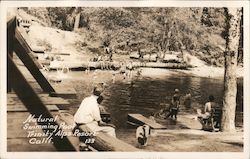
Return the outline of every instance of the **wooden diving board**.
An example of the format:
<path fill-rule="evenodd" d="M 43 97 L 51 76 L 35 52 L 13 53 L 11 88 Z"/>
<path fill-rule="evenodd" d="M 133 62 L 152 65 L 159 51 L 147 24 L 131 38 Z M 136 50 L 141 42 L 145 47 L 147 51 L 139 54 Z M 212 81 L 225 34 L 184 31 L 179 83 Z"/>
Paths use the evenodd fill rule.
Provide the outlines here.
<path fill-rule="evenodd" d="M 140 114 L 128 114 L 128 122 L 130 122 L 138 125 L 142 125 L 146 124 L 150 126 L 153 129 L 166 129 L 166 127 L 148 118 L 147 118 L 144 116 Z"/>

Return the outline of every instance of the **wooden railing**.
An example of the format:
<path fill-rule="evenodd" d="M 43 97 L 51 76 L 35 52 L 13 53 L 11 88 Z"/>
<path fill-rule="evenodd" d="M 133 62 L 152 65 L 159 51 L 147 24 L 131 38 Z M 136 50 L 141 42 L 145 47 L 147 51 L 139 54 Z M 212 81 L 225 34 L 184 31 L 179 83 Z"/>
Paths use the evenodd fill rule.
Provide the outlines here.
<path fill-rule="evenodd" d="M 7 53 L 8 51 L 7 59 L 8 69 L 7 67 L 8 77 L 8 92 L 12 89 L 14 90 L 18 97 L 23 103 L 29 112 L 37 118 L 41 115 L 45 118 L 53 118 L 53 116 L 41 100 L 32 87 L 18 68 L 12 58 L 13 52 L 15 52 L 40 85 L 45 91 L 53 91 L 45 77 L 44 77 L 35 63 L 29 54 L 29 48 L 25 47 L 25 43 L 16 29 L 16 18 L 14 17 L 8 21 L 7 26 L 7 46 L 8 44 Z M 48 131 L 53 133 L 53 143 L 55 147 L 58 151 L 76 151 L 75 147 L 67 137 L 60 138 L 62 137 L 54 135 L 59 131 L 63 131 L 60 129 L 55 130 L 53 129 L 43 129 L 43 131 Z M 44 123 L 38 122 L 38 124 L 43 125 L 45 124 L 56 125 L 59 127 L 59 123 L 55 122 L 50 122 Z"/>

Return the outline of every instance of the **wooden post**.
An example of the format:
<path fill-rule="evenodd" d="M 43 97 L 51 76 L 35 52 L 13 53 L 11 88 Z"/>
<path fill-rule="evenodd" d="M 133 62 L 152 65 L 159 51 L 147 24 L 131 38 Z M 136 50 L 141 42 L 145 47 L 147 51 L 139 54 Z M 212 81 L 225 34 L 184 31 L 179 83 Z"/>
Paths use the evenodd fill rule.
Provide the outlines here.
<path fill-rule="evenodd" d="M 14 17 L 8 21 L 7 26 L 7 51 L 11 58 L 13 57 L 14 40 L 15 31 L 16 23 L 16 17 Z M 11 92 L 11 87 L 10 80 L 9 82 L 10 76 L 9 72 L 10 70 L 11 72 L 10 67 L 7 59 L 7 92 Z"/>

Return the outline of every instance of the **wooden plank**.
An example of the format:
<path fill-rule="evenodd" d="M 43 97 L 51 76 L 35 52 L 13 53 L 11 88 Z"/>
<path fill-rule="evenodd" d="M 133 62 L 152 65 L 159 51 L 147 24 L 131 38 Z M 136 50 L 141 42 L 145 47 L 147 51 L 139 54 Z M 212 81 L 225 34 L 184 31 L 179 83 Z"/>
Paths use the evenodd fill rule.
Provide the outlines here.
<path fill-rule="evenodd" d="M 40 98 L 42 102 L 46 105 L 53 105 L 64 106 L 68 106 L 70 103 L 66 100 L 62 98 L 58 97 L 50 97 L 47 95 L 45 94 L 41 94 L 43 95 L 39 95 Z M 19 99 L 17 95 L 16 97 L 13 93 L 12 95 L 8 95 L 7 105 L 21 105 L 22 103 Z M 30 100 L 28 99 L 32 97 L 28 97 L 27 100 Z"/>
<path fill-rule="evenodd" d="M 140 114 L 128 114 L 128 121 L 131 122 L 141 125 L 147 124 L 148 125 L 153 129 L 166 129 L 166 127 L 149 119 L 144 116 Z"/>
<path fill-rule="evenodd" d="M 12 139 L 7 139 L 7 152 L 55 152 L 56 150 L 53 144 L 30 144 L 27 139 L 28 138 L 10 138 Z"/>
<path fill-rule="evenodd" d="M 53 85 L 52 85 L 55 90 L 55 92 L 51 92 L 50 95 L 52 97 L 60 97 L 70 99 L 76 98 L 77 96 L 77 94 L 74 88 L 70 87 L 64 87 Z"/>
<path fill-rule="evenodd" d="M 45 48 L 42 46 L 32 45 L 30 46 L 32 51 L 35 53 L 40 54 L 38 53 L 43 54 L 44 54 L 44 52 Z"/>
<path fill-rule="evenodd" d="M 21 104 L 22 105 L 8 105 L 7 108 L 7 112 L 24 112 L 28 111 L 26 107 L 25 106 Z M 47 109 L 50 111 L 59 111 L 59 108 L 55 105 L 46 105 Z"/>
<path fill-rule="evenodd" d="M 99 133 L 95 136 L 94 137 L 95 140 L 94 143 L 90 144 L 90 146 L 99 151 L 114 151 L 127 152 L 131 152 L 140 151 L 140 150 L 129 144 L 117 138 L 112 137 L 104 133 L 100 132 L 97 132 Z M 71 123 L 72 124 L 74 123 L 73 116 L 69 114 L 60 114 L 65 117 L 63 117 L 66 122 L 67 120 L 67 123 Z M 91 132 L 89 128 L 87 126 L 83 125 L 79 127 L 80 128 L 82 132 Z"/>
<path fill-rule="evenodd" d="M 104 133 L 100 132 L 95 136 L 94 135 L 95 142 L 91 144 L 90 145 L 99 151 L 110 151 L 127 152 L 133 152 L 140 151 L 140 150 L 129 144 L 117 138 L 112 137 Z M 89 128 L 87 126 L 83 125 L 79 127 L 80 128 L 82 132 L 89 132 Z"/>
<path fill-rule="evenodd" d="M 46 52 L 47 54 L 54 55 L 59 55 L 70 56 L 70 53 L 60 52 Z"/>
<path fill-rule="evenodd" d="M 35 92 L 28 82 L 17 67 L 11 57 L 8 54 L 8 59 L 10 66 L 11 70 L 10 75 L 10 81 L 12 85 L 13 90 L 15 91 L 19 98 L 23 103 L 31 114 L 35 115 L 35 118 L 38 118 L 41 114 L 43 118 L 53 118 L 53 116 L 49 110 L 46 107 L 39 97 Z M 52 133 L 53 143 L 57 150 L 60 151 L 76 151 L 76 150 L 67 137 L 62 138 L 58 136 L 54 135 L 63 129 L 59 128 L 58 129 L 47 129 L 43 129 L 43 131 L 48 131 Z M 44 122 L 38 122 L 39 125 L 45 125 L 43 124 L 52 125 L 56 125 L 59 127 L 59 125 L 57 121 L 48 121 Z"/>
<path fill-rule="evenodd" d="M 48 92 L 55 92 L 54 88 L 53 88 L 41 72 L 34 61 L 36 60 L 32 58 L 32 54 L 30 53 L 31 51 L 28 45 L 25 41 L 22 36 L 18 30 L 16 30 L 15 41 L 14 49 L 19 58 L 21 59 L 24 64 L 30 72 L 32 75 L 36 80 L 43 90 L 43 91 Z"/>
<path fill-rule="evenodd" d="M 46 65 L 46 66 L 50 65 L 50 60 L 39 60 L 38 58 L 38 62 L 42 65 Z"/>
<path fill-rule="evenodd" d="M 14 93 L 8 93 L 7 96 L 8 98 L 12 98 L 17 99 L 18 98 L 17 94 L 13 92 Z M 43 97 L 44 98 L 45 97 L 49 97 L 49 94 L 47 93 L 41 93 L 40 92 L 39 97 Z"/>
<path fill-rule="evenodd" d="M 31 114 L 28 112 L 8 112 L 7 115 L 7 138 L 27 138 L 28 132 L 27 132 L 28 130 L 23 129 L 24 124 L 23 123 Z M 57 111 L 52 111 L 51 114 L 55 117 L 57 115 L 59 115 L 59 112 Z M 32 126 L 36 126 L 39 125 L 35 122 L 29 122 L 29 125 Z M 33 129 L 36 131 L 41 133 L 42 131 L 43 133 L 42 129 Z"/>
<path fill-rule="evenodd" d="M 83 62 L 78 61 L 80 62 L 65 61 L 57 61 L 53 60 L 55 61 L 51 61 L 49 67 L 50 70 L 53 70 L 65 68 L 73 69 L 78 68 L 83 68 L 82 63 Z"/>

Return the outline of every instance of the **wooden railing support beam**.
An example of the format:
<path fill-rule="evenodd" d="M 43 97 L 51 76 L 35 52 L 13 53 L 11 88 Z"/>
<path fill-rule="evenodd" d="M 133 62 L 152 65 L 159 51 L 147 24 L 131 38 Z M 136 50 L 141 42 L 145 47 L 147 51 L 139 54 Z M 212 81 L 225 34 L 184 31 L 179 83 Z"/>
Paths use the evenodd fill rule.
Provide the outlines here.
<path fill-rule="evenodd" d="M 9 71 L 10 80 L 13 89 L 19 98 L 23 103 L 31 114 L 36 116 L 34 118 L 38 118 L 41 114 L 43 118 L 53 118 L 53 116 L 49 111 L 36 93 L 25 78 L 18 68 L 9 54 L 8 53 L 7 59 L 8 57 L 9 68 L 11 71 L 7 70 Z M 63 131 L 59 128 L 59 125 L 57 121 L 48 121 L 46 122 L 36 122 L 40 125 L 58 125 L 58 130 L 57 128 L 55 132 L 54 129 L 44 129 L 44 131 L 48 131 L 52 133 L 53 143 L 55 147 L 58 151 L 76 151 L 73 144 L 70 141 L 67 137 L 60 138 L 62 137 L 54 135 L 59 131 Z"/>

